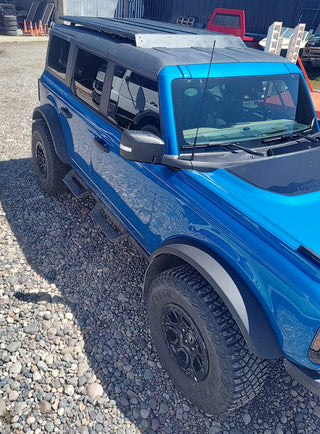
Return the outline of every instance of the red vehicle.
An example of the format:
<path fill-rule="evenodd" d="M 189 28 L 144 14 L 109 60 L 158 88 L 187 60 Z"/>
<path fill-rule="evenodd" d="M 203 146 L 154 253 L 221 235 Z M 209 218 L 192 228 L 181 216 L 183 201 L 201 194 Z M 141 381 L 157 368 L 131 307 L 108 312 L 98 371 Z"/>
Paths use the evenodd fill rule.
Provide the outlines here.
<path fill-rule="evenodd" d="M 216 8 L 213 13 L 209 21 L 207 26 L 207 30 L 230 34 L 240 37 L 249 47 L 255 48 L 259 48 L 258 42 L 263 38 L 263 36 L 251 35 L 253 36 L 245 35 L 245 11 L 243 10 L 230 9 L 220 8 Z"/>

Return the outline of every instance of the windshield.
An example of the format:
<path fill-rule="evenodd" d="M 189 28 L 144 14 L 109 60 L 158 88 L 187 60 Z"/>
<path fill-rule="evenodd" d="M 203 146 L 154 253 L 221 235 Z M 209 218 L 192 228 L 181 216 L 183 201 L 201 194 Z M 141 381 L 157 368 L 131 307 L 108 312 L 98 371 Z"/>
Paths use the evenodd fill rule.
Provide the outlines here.
<path fill-rule="evenodd" d="M 195 147 L 196 151 L 207 145 L 236 142 L 246 147 L 251 148 L 262 146 L 265 139 L 305 131 L 311 132 L 314 124 L 314 115 L 306 89 L 299 74 L 289 74 L 285 75 L 234 77 L 191 79 L 177 79 L 172 82 L 172 92 L 177 136 L 180 152 Z"/>

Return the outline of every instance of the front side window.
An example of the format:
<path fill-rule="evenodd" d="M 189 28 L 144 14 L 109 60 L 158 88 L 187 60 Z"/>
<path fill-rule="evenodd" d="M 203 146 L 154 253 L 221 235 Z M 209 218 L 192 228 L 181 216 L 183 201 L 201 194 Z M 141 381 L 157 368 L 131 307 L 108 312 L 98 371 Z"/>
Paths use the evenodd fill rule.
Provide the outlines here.
<path fill-rule="evenodd" d="M 108 118 L 114 122 L 120 127 L 126 129 L 131 127 L 137 118 L 138 115 L 142 122 L 142 118 L 150 115 L 156 119 L 159 113 L 159 108 L 158 87 L 157 82 L 150 79 L 119 65 L 115 65 L 108 109 Z"/>
<path fill-rule="evenodd" d="M 96 55 L 81 49 L 78 50 L 74 73 L 74 92 L 79 98 L 92 107 L 98 110 L 100 105 L 103 86 L 106 72 L 107 64 L 106 60 Z"/>
<path fill-rule="evenodd" d="M 52 36 L 50 42 L 48 57 L 48 68 L 57 75 L 61 78 L 64 79 L 66 75 L 67 64 L 70 47 L 70 43 L 62 38 L 56 36 Z"/>
<path fill-rule="evenodd" d="M 172 91 L 176 129 L 180 150 L 196 147 L 195 149 L 206 146 L 225 143 L 238 143 L 249 148 L 261 146 L 264 140 L 272 137 L 300 132 L 312 128 L 314 123 L 314 114 L 305 88 L 298 74 L 276 76 L 234 77 L 199 79 L 178 79 L 172 82 Z"/>

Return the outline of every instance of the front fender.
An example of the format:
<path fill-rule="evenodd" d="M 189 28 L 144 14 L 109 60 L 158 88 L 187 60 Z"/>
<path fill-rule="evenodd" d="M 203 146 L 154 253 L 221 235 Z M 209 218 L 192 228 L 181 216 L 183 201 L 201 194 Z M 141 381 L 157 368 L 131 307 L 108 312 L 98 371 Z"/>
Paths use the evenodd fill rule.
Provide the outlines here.
<path fill-rule="evenodd" d="M 146 272 L 144 286 L 144 295 L 147 299 L 151 283 L 155 276 L 165 270 L 187 263 L 197 270 L 208 282 L 222 299 L 238 326 L 250 350 L 259 356 L 268 359 L 282 357 L 283 354 L 271 325 L 264 311 L 259 303 L 252 293 L 235 272 L 220 258 L 215 257 L 211 252 L 206 251 L 204 247 L 188 241 L 184 242 L 172 242 L 161 247 L 152 254 L 149 266 Z"/>

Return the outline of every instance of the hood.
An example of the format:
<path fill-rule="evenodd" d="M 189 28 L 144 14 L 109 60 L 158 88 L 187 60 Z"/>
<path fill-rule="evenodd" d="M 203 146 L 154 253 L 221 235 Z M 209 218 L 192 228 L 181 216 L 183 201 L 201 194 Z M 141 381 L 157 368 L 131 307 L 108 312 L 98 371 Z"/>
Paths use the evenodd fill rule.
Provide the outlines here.
<path fill-rule="evenodd" d="M 293 249 L 298 249 L 301 245 L 320 255 L 320 149 L 313 149 L 308 151 L 257 160 L 245 164 L 241 164 L 228 169 L 219 169 L 212 173 L 198 174 L 204 182 L 213 189 L 244 216 L 265 229 Z"/>

